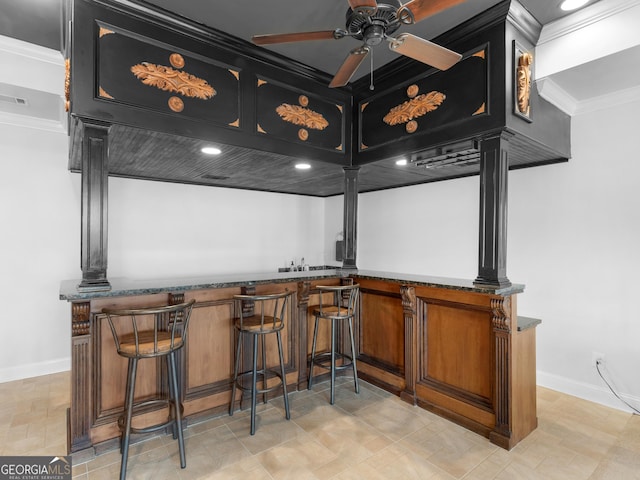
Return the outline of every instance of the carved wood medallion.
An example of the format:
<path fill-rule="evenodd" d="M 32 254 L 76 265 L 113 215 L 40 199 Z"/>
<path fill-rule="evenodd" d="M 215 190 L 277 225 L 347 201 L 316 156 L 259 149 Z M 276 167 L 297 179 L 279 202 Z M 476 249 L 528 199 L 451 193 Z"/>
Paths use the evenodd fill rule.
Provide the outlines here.
<path fill-rule="evenodd" d="M 394 107 L 384 116 L 383 120 L 386 124 L 391 126 L 405 123 L 407 133 L 413 133 L 418 129 L 418 124 L 415 120 L 438 108 L 444 101 L 447 97 L 443 93 L 435 91 L 420 95 L 418 95 L 419 87 L 415 84 L 407 87 L 407 94 L 410 100 Z"/>

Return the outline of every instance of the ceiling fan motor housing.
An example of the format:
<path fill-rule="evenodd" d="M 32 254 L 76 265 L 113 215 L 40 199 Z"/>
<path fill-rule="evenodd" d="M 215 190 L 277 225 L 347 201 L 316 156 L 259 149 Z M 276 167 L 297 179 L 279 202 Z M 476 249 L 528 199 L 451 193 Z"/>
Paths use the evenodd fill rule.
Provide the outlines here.
<path fill-rule="evenodd" d="M 350 7 L 347 11 L 346 18 L 346 29 L 352 37 L 363 41 L 367 46 L 374 46 L 379 44 L 384 40 L 385 36 L 389 35 L 396 31 L 401 25 L 396 15 L 398 7 L 386 4 L 379 3 L 376 12 L 371 16 L 355 12 Z"/>

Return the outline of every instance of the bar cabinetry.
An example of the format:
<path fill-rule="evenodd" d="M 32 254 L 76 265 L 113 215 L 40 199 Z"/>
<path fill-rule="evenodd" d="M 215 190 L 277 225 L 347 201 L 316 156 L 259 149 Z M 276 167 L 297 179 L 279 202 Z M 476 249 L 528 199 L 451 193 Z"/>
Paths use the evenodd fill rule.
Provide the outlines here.
<path fill-rule="evenodd" d="M 430 410 L 487 437 L 496 444 L 509 450 L 537 427 L 536 409 L 535 322 L 527 321 L 525 325 L 518 326 L 516 294 L 524 290 L 520 284 L 500 290 L 488 290 L 465 287 L 464 280 L 448 287 L 395 276 L 385 279 L 390 274 L 372 273 L 364 276 L 354 275 L 354 281 L 361 285 L 361 312 L 358 331 L 359 369 L 363 378 L 397 394 L 406 401 Z"/>
<path fill-rule="evenodd" d="M 109 329 L 101 310 L 106 307 L 140 307 L 195 300 L 186 348 L 181 353 L 178 365 L 187 424 L 208 417 L 227 413 L 230 396 L 235 340 L 233 322 L 238 306 L 232 296 L 241 293 L 265 294 L 286 291 L 291 293 L 283 336 L 284 354 L 289 390 L 306 388 L 313 329 L 313 316 L 309 313 L 319 302 L 318 285 L 360 283 L 361 293 L 355 328 L 359 376 L 397 395 L 408 402 L 430 410 L 487 437 L 501 447 L 510 449 L 536 427 L 535 382 L 535 328 L 517 330 L 516 295 L 524 289 L 519 284 L 501 290 L 474 286 L 468 281 L 361 271 L 323 270 L 319 271 L 244 275 L 169 281 L 132 282 L 111 280 L 111 291 L 78 292 L 74 282 L 63 282 L 60 296 L 71 303 L 72 345 L 72 393 L 68 419 L 69 452 L 98 452 L 114 447 L 119 432 L 116 421 L 123 404 L 127 363 L 117 355 Z M 168 394 L 161 380 L 164 366 L 159 362 L 141 362 L 136 393 L 138 399 L 162 398 Z M 326 350 L 329 344 L 329 333 L 327 328 L 319 332 L 318 351 Z M 268 347 L 267 362 L 275 366 L 279 363 L 275 344 Z M 148 411 L 149 422 L 160 419 L 166 412 Z M 347 338 L 343 333 L 338 342 Z"/>

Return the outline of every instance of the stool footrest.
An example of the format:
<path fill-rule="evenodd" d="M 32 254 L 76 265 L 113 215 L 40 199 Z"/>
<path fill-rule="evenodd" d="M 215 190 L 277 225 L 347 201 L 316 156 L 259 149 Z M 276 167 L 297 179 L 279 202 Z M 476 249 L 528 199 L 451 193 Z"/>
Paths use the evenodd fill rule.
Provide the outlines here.
<path fill-rule="evenodd" d="M 168 419 L 164 422 L 146 427 L 131 427 L 131 433 L 136 434 L 141 434 L 152 433 L 161 430 L 170 426 L 176 422 L 175 417 L 172 413 L 174 409 L 174 405 L 172 401 L 168 399 L 164 400 L 151 400 L 134 404 L 132 416 L 133 414 L 134 418 L 137 414 L 150 413 L 155 406 L 162 406 L 169 409 Z M 124 432 L 125 426 L 125 412 L 118 419 L 117 423 L 120 430 Z M 183 417 L 184 407 L 182 403 L 180 403 L 181 418 Z"/>
<path fill-rule="evenodd" d="M 315 355 L 315 356 L 312 360 L 314 365 L 329 370 L 331 367 L 331 352 L 324 352 Z M 351 355 L 335 352 L 335 359 L 338 360 L 342 359 L 344 363 L 346 360 L 347 362 L 340 365 L 335 365 L 335 370 L 341 370 L 351 368 L 353 364 L 353 359 Z"/>
<path fill-rule="evenodd" d="M 274 385 L 265 389 L 256 388 L 256 394 L 265 394 L 280 388 L 286 380 L 282 378 L 282 374 L 274 369 L 267 369 L 265 370 L 258 370 L 256 373 L 258 378 L 257 382 L 261 382 L 264 381 L 264 376 L 267 376 L 266 380 L 277 378 L 281 381 Z M 245 371 L 247 372 L 238 373 L 238 377 L 236 382 L 237 388 L 241 389 L 244 392 L 248 392 L 252 391 L 251 382 L 252 371 Z M 249 385 L 245 386 L 241 380 L 248 378 Z"/>

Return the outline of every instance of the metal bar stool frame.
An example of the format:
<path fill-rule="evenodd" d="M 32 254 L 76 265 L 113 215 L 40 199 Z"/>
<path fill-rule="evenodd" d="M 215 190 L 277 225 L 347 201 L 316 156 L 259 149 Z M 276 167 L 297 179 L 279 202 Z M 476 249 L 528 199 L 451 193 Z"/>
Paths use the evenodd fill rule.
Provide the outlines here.
<path fill-rule="evenodd" d="M 352 368 L 354 381 L 355 393 L 359 394 L 359 386 L 356 361 L 356 354 L 353 330 L 353 322 L 359 294 L 359 284 L 351 285 L 329 286 L 316 286 L 320 294 L 320 303 L 314 311 L 315 321 L 311 355 L 309 369 L 308 389 L 312 389 L 313 381 L 313 368 L 316 364 L 321 367 L 330 370 L 330 404 L 335 404 L 335 383 L 336 371 Z M 325 319 L 331 321 L 330 344 L 330 351 L 316 354 L 318 326 L 319 319 Z M 336 351 L 336 322 L 342 322 L 347 321 L 349 333 L 351 351 L 350 355 Z M 331 305 L 324 304 L 322 294 L 327 292 L 334 293 L 334 299 Z M 341 358 L 343 362 L 341 365 L 336 365 L 336 358 Z M 323 364 L 329 358 L 329 366 Z"/>
<path fill-rule="evenodd" d="M 101 311 L 107 318 L 119 355 L 128 359 L 128 367 L 125 394 L 124 412 L 118 419 L 118 425 L 122 432 L 120 446 L 122 456 L 120 475 L 120 480 L 125 480 L 127 467 L 131 434 L 143 434 L 155 432 L 172 426 L 173 438 L 178 440 L 181 468 L 186 468 L 186 459 L 182 426 L 183 407 L 181 402 L 176 363 L 176 353 L 184 347 L 191 313 L 195 300 L 174 305 L 127 309 L 105 308 Z M 169 399 L 155 399 L 134 403 L 138 360 L 145 358 L 166 358 L 168 373 Z M 132 427 L 132 421 L 135 411 L 145 411 L 160 405 L 169 407 L 169 415 L 165 422 L 145 427 Z M 131 327 L 127 332 L 125 323 Z M 153 326 L 148 325 L 152 317 Z"/>
<path fill-rule="evenodd" d="M 282 386 L 286 420 L 290 420 L 290 414 L 281 333 L 285 325 L 284 318 L 290 292 L 261 295 L 242 294 L 233 296 L 238 303 L 239 316 L 235 320 L 234 325 L 237 335 L 236 353 L 229 416 L 233 415 L 237 387 L 243 392 L 251 391 L 251 405 L 250 434 L 254 436 L 256 428 L 255 413 L 258 393 L 263 395 L 263 402 L 267 404 L 267 394 Z M 279 371 L 272 368 L 267 368 L 265 341 L 266 335 L 276 333 L 280 367 Z M 252 337 L 252 368 L 239 373 L 243 338 L 246 334 Z M 278 377 L 280 382 L 268 388 L 268 377 Z M 258 338 L 261 339 L 261 365 L 258 369 Z M 251 386 L 247 387 L 242 380 L 249 375 L 251 376 Z M 262 375 L 263 385 L 262 389 L 257 388 L 257 377 Z M 251 306 L 248 313 L 243 309 L 243 303 Z M 272 311 L 268 305 L 269 301 L 273 303 Z"/>

